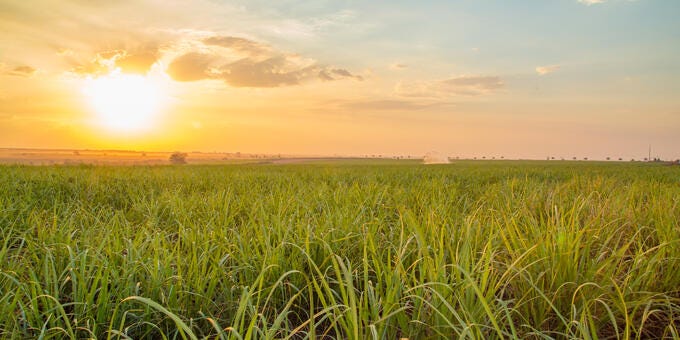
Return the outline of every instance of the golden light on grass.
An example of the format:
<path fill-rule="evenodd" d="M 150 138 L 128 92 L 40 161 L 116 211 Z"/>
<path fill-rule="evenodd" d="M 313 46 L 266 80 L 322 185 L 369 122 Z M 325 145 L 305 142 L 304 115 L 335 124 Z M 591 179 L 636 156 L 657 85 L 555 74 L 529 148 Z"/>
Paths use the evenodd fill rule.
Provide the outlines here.
<path fill-rule="evenodd" d="M 88 78 L 85 82 L 83 91 L 91 108 L 96 115 L 96 123 L 107 129 L 121 132 L 142 131 L 150 129 L 154 124 L 158 116 L 163 101 L 162 88 L 157 80 L 149 77 L 140 75 L 124 74 L 117 72 L 113 72 L 107 75 L 95 78 Z"/>

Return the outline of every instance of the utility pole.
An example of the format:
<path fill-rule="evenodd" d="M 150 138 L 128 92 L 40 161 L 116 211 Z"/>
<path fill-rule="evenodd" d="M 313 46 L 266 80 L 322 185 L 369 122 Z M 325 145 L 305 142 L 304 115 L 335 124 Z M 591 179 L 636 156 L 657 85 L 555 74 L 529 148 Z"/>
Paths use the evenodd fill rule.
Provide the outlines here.
<path fill-rule="evenodd" d="M 649 145 L 648 154 L 648 161 L 650 162 L 652 161 L 651 156 L 651 144 Z"/>

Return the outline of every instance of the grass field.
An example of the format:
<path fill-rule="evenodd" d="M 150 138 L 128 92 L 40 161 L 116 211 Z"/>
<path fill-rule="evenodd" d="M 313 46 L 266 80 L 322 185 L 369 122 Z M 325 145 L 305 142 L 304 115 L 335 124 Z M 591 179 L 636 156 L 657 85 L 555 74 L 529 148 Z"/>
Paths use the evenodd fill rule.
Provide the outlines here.
<path fill-rule="evenodd" d="M 466 162 L 427 166 L 406 162 L 351 162 L 279 165 L 179 166 L 122 167 L 104 166 L 0 166 L 0 338 L 220 338 L 227 339 L 316 338 L 376 339 L 473 338 L 680 338 L 680 167 L 638 163 L 546 162 Z"/>

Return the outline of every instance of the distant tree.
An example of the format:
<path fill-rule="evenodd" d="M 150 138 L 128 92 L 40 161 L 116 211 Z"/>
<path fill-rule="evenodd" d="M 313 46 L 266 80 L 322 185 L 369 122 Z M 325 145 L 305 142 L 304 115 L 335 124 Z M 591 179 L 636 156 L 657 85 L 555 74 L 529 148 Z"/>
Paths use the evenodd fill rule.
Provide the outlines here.
<path fill-rule="evenodd" d="M 606 161 L 607 159 L 609 162 L 610 158 L 611 157 L 606 157 Z"/>
<path fill-rule="evenodd" d="M 618 158 L 619 161 L 623 161 L 623 158 L 621 157 Z"/>
<path fill-rule="evenodd" d="M 188 163 L 186 162 L 187 154 L 185 153 L 179 152 L 175 152 L 170 155 L 169 160 L 172 164 L 184 164 Z"/>
<path fill-rule="evenodd" d="M 584 157 L 583 160 L 588 160 L 588 157 Z"/>
<path fill-rule="evenodd" d="M 576 160 L 577 160 L 577 157 L 574 157 L 571 159 Z"/>

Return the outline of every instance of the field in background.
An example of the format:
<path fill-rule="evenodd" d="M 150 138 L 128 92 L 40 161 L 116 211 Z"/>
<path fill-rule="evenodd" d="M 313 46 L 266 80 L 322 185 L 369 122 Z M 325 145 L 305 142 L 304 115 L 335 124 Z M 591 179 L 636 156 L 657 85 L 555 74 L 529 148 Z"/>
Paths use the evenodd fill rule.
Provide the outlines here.
<path fill-rule="evenodd" d="M 59 149 L 24 149 L 0 148 L 0 164 L 15 165 L 165 165 L 170 164 L 169 157 L 174 152 L 152 152 L 125 150 L 81 150 Z M 291 155 L 281 155 L 251 154 L 236 152 L 231 153 L 225 152 L 203 152 L 195 151 L 186 153 L 186 161 L 190 164 L 226 164 L 259 163 L 296 163 L 331 158 L 316 158 L 312 156 L 301 158 Z"/>
<path fill-rule="evenodd" d="M 408 339 L 437 338 L 631 338 L 680 337 L 680 167 L 646 163 L 535 162 L 464 162 L 427 166 L 405 162 L 352 161 L 306 164 L 169 166 L 0 166 L 0 337 L 191 338 L 213 337 L 237 339 L 288 338 Z"/>

